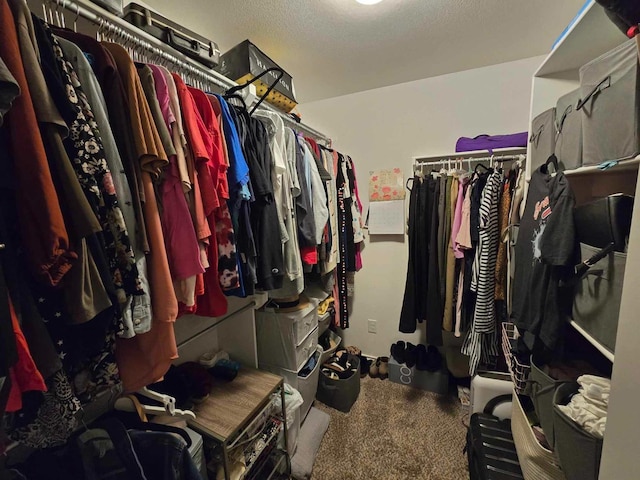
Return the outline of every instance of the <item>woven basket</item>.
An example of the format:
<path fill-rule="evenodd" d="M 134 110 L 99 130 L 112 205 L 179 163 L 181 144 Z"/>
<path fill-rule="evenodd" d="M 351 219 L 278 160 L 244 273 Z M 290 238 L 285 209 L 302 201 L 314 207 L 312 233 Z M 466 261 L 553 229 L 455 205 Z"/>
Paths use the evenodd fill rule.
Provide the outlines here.
<path fill-rule="evenodd" d="M 535 436 L 520 402 L 518 395 L 514 393 L 512 405 L 512 432 L 520 464 L 525 480 L 566 480 L 557 460 L 553 453 L 540 445 Z"/>

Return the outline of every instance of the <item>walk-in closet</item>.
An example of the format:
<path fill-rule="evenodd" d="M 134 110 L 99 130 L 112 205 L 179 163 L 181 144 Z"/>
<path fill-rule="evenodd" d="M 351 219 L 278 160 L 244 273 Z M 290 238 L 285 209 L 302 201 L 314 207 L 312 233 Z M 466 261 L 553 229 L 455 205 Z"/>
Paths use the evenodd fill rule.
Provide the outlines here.
<path fill-rule="evenodd" d="M 0 0 L 0 480 L 631 480 L 638 479 L 640 335 L 639 311 L 640 213 L 635 202 L 640 164 L 640 8 L 635 0 L 496 1 L 396 0 L 135 0 Z"/>

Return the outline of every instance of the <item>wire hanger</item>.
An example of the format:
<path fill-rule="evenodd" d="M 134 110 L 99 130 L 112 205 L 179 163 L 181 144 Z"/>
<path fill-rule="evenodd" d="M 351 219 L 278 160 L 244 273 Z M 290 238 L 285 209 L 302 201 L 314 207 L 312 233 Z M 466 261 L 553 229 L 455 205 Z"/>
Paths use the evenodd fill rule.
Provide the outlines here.
<path fill-rule="evenodd" d="M 225 96 L 228 95 L 233 94 L 247 87 L 251 84 L 255 82 L 265 75 L 271 72 L 278 72 L 279 74 L 277 78 L 273 81 L 266 91 L 260 98 L 256 104 L 252 108 L 250 112 L 249 110 L 249 115 L 252 115 L 259 106 L 266 98 L 271 92 L 282 78 L 284 74 L 284 72 L 281 68 L 277 67 L 273 67 L 265 70 L 250 80 L 241 85 L 234 86 L 226 91 Z"/>

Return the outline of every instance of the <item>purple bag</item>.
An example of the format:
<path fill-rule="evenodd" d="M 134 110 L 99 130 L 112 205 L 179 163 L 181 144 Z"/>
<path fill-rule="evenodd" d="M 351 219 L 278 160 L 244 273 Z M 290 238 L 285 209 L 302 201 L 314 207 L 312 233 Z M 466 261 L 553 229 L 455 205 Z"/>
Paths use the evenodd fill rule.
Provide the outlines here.
<path fill-rule="evenodd" d="M 493 149 L 521 147 L 527 147 L 528 139 L 528 133 L 526 132 L 504 135 L 480 135 L 474 138 L 462 137 L 459 138 L 456 143 L 456 152 L 462 152 L 488 150 L 491 154 Z"/>

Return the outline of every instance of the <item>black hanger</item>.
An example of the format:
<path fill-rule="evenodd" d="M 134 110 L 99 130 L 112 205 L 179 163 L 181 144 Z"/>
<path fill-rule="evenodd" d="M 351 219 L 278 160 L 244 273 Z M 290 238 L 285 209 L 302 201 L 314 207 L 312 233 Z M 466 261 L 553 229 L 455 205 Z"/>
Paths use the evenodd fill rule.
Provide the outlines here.
<path fill-rule="evenodd" d="M 559 171 L 558 160 L 555 154 L 552 154 L 548 159 L 545 164 L 546 169 L 547 173 L 551 173 L 549 170 L 549 165 L 553 165 L 554 169 L 554 173 L 558 173 Z"/>
<path fill-rule="evenodd" d="M 482 163 L 478 163 L 475 168 L 474 171 L 475 174 L 479 173 L 478 170 L 478 168 L 483 168 L 483 169 L 488 172 L 493 170 L 487 167 L 483 164 Z"/>
<path fill-rule="evenodd" d="M 249 113 L 249 115 L 252 115 L 258 107 L 266 98 L 275 87 L 278 82 L 280 81 L 284 74 L 284 72 L 281 68 L 277 67 L 273 67 L 265 70 L 258 75 L 253 78 L 242 85 L 238 85 L 227 90 L 225 96 L 233 94 L 245 88 L 249 85 L 255 82 L 268 73 L 275 71 L 279 73 L 279 75 L 272 83 L 268 88 L 266 92 L 262 95 L 258 101 L 253 107 Z"/>

